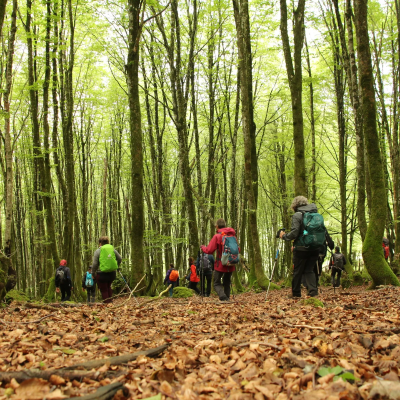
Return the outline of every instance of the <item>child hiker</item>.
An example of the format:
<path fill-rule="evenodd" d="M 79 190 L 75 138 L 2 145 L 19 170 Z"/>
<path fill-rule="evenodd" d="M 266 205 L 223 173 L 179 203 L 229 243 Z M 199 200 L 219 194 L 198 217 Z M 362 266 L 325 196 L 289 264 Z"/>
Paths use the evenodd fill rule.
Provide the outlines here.
<path fill-rule="evenodd" d="M 169 296 L 172 297 L 173 295 L 173 289 L 179 285 L 179 273 L 177 269 L 175 268 L 174 264 L 170 263 L 170 269 L 167 271 L 166 276 L 164 280 L 164 284 L 171 285 L 170 289 L 169 290 Z"/>
<path fill-rule="evenodd" d="M 92 273 L 92 266 L 89 266 L 87 272 L 83 275 L 82 282 L 82 289 L 87 291 L 87 303 L 94 303 L 95 301 L 95 284 L 94 279 Z"/>

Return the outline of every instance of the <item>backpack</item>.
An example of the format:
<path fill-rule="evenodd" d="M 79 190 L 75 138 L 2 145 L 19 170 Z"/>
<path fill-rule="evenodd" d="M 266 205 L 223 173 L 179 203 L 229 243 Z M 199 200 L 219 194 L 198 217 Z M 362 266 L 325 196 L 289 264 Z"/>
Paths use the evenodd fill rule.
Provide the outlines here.
<path fill-rule="evenodd" d="M 170 274 L 169 275 L 169 281 L 174 282 L 176 282 L 179 277 L 179 272 L 176 270 L 171 270 Z"/>
<path fill-rule="evenodd" d="M 324 220 L 321 214 L 317 213 L 307 212 L 303 214 L 303 222 L 302 220 L 303 232 L 299 236 L 298 240 L 296 240 L 296 246 L 302 246 L 307 248 L 310 250 L 319 250 L 321 246 L 323 246 L 326 240 L 326 236 L 325 235 L 326 229 L 324 225 Z"/>
<path fill-rule="evenodd" d="M 63 284 L 66 280 L 66 272 L 64 268 L 65 267 L 60 266 L 56 271 L 55 280 L 56 286 L 59 286 Z"/>
<path fill-rule="evenodd" d="M 233 265 L 238 263 L 240 259 L 239 253 L 239 249 L 236 237 L 235 236 L 231 236 L 223 235 L 222 242 L 222 252 L 221 261 L 222 265 L 227 266 Z"/>
<path fill-rule="evenodd" d="M 92 274 L 88 272 L 86 274 L 85 286 L 88 288 L 93 287 L 94 283 Z"/>
<path fill-rule="evenodd" d="M 333 256 L 333 268 L 334 268 L 338 269 L 342 271 L 346 268 L 344 268 L 343 258 L 343 254 L 339 253 L 334 253 Z"/>
<path fill-rule="evenodd" d="M 110 272 L 114 271 L 118 269 L 118 266 L 116 258 L 114 251 L 114 247 L 110 244 L 106 244 L 101 247 L 99 261 L 100 267 L 100 271 L 103 272 Z"/>
<path fill-rule="evenodd" d="M 212 272 L 212 266 L 207 253 L 202 253 L 200 256 L 198 271 L 198 274 L 210 272 Z"/>
<path fill-rule="evenodd" d="M 384 255 L 385 259 L 388 259 L 389 255 L 389 246 L 385 246 L 384 249 Z"/>

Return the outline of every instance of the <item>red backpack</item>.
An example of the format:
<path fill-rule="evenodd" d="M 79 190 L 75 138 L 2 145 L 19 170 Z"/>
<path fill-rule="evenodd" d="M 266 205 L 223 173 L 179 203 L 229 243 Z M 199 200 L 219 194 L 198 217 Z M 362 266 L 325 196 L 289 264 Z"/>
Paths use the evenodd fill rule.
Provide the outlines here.
<path fill-rule="evenodd" d="M 385 246 L 384 249 L 384 255 L 385 259 L 388 259 L 389 255 L 389 246 Z"/>
<path fill-rule="evenodd" d="M 179 272 L 177 270 L 173 270 L 170 272 L 169 279 L 172 282 L 178 281 L 177 280 L 179 277 Z"/>

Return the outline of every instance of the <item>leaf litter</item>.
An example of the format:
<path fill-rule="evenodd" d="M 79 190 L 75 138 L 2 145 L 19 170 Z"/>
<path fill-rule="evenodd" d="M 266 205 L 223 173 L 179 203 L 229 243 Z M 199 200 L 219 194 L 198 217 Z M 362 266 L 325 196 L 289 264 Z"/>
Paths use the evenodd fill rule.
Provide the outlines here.
<path fill-rule="evenodd" d="M 85 305 L 71 309 L 61 308 L 57 311 L 38 308 L 27 308 L 22 304 L 14 304 L 0 311 L 1 328 L 0 335 L 0 400 L 5 399 L 60 399 L 83 396 L 95 393 L 99 388 L 119 382 L 126 387 L 125 393 L 117 392 L 114 399 L 175 399 L 179 400 L 210 399 L 246 400 L 279 399 L 400 399 L 399 369 L 400 365 L 400 288 L 388 287 L 370 292 L 363 286 L 334 294 L 330 289 L 323 288 L 320 298 L 325 307 L 315 307 L 287 298 L 288 290 L 270 292 L 266 303 L 264 294 L 247 293 L 235 296 L 233 303 L 219 303 L 216 298 L 162 299 L 144 304 L 145 299 L 138 299 L 141 305 L 121 299 L 115 301 L 112 306 L 99 304 L 90 307 Z M 135 360 L 116 365 L 112 361 L 115 357 L 165 345 L 169 347 L 155 358 L 141 353 Z M 100 366 L 88 371 L 73 367 L 74 365 L 102 358 Z M 21 377 L 22 372 L 36 373 L 35 377 L 28 379 L 31 375 Z"/>

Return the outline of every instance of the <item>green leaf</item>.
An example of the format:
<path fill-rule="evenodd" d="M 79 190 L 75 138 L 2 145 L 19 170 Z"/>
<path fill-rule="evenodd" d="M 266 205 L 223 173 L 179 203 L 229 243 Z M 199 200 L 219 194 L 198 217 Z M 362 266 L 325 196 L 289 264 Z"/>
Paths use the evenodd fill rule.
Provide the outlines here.
<path fill-rule="evenodd" d="M 322 377 L 327 375 L 333 373 L 336 375 L 339 375 L 342 371 L 343 373 L 343 368 L 339 366 L 338 366 L 331 368 L 326 367 L 322 367 L 317 371 L 318 375 Z"/>
<path fill-rule="evenodd" d="M 335 373 L 333 374 L 337 375 L 343 372 L 343 368 L 339 366 L 335 366 L 337 367 L 332 368 L 330 373 Z"/>
<path fill-rule="evenodd" d="M 108 341 L 109 339 L 109 338 L 105 336 L 97 340 L 103 343 Z"/>
<path fill-rule="evenodd" d="M 323 377 L 329 374 L 330 373 L 330 368 L 322 367 L 320 368 L 319 368 L 317 372 L 320 377 Z"/>
<path fill-rule="evenodd" d="M 162 400 L 161 393 L 158 394 L 154 396 L 143 399 L 144 400 Z"/>
<path fill-rule="evenodd" d="M 69 348 L 64 348 L 60 350 L 65 354 L 70 355 L 71 355 L 75 353 L 76 351 L 76 350 Z"/>
<path fill-rule="evenodd" d="M 352 373 L 348 372 L 346 372 L 341 375 L 334 378 L 340 378 L 344 381 L 346 382 L 349 381 L 354 381 L 359 380 L 359 379 L 355 377 Z"/>

